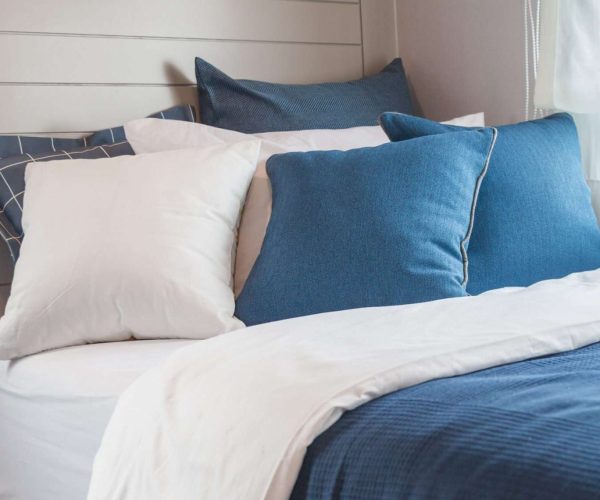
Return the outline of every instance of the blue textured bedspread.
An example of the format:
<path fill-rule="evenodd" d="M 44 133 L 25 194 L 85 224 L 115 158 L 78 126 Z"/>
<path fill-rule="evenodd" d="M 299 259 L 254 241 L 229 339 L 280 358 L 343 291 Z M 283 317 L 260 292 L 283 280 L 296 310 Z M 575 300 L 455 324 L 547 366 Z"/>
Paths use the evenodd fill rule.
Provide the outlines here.
<path fill-rule="evenodd" d="M 585 499 L 600 498 L 600 343 L 579 350 L 504 366 L 454 378 L 437 380 L 387 395 L 346 414 L 310 446 L 291 499 L 526 499 Z"/>

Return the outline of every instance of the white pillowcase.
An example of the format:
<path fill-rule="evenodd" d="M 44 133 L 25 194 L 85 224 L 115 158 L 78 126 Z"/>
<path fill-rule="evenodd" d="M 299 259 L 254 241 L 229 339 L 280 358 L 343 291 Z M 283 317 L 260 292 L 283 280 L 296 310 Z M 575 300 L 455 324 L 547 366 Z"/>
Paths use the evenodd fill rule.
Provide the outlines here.
<path fill-rule="evenodd" d="M 131 121 L 125 125 L 126 137 L 137 154 L 239 142 L 253 137 L 261 139 L 262 143 L 258 166 L 247 197 L 240 225 L 234 277 L 235 295 L 239 295 L 259 254 L 271 213 L 271 190 L 265 166 L 268 159 L 274 154 L 282 153 L 324 150 L 347 150 L 363 147 L 376 147 L 389 141 L 380 126 L 361 127 L 331 130 L 308 130 L 285 132 L 272 132 L 250 135 L 200 124 L 167 120 L 149 119 Z M 484 113 L 478 113 L 452 120 L 446 123 L 463 126 L 484 126 Z"/>
<path fill-rule="evenodd" d="M 478 113 L 467 115 L 442 122 L 441 123 L 448 125 L 452 125 L 466 127 L 485 127 L 485 116 L 483 112 Z"/>
<path fill-rule="evenodd" d="M 235 246 L 235 231 L 248 187 L 256 168 L 261 141 L 253 140 L 207 148 L 92 160 L 71 160 L 28 164 L 23 219 L 25 235 L 5 315 L 0 321 L 0 358 L 9 359 L 53 348 L 78 344 L 129 339 L 181 338 L 204 339 L 244 326 L 234 315 L 234 296 L 232 290 L 232 257 Z"/>

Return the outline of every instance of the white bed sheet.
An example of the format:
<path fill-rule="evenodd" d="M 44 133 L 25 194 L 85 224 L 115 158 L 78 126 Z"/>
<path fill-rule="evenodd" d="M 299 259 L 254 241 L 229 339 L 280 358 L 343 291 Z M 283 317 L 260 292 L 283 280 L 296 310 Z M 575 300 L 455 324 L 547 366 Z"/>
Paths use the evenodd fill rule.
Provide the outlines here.
<path fill-rule="evenodd" d="M 98 448 L 105 428 L 120 395 L 141 373 L 156 365 L 180 347 L 188 346 L 195 341 L 186 340 L 150 340 L 87 345 L 61 349 L 27 357 L 14 362 L 0 361 L 0 500 L 81 500 L 86 497 L 94 456 Z"/>

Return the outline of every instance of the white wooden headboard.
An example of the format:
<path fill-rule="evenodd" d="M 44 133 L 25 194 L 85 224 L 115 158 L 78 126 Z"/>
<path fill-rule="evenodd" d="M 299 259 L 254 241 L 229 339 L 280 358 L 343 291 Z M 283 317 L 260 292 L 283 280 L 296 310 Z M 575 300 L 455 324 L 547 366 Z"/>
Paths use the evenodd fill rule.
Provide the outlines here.
<path fill-rule="evenodd" d="M 235 77 L 261 79 L 269 81 L 303 83 L 351 79 L 377 70 L 397 54 L 395 0 L 0 0 L 0 134 L 81 134 L 122 123 L 180 103 L 196 103 L 194 56 L 201 56 Z M 3 247 L 0 258 L 0 283 L 10 283 L 12 268 Z"/>

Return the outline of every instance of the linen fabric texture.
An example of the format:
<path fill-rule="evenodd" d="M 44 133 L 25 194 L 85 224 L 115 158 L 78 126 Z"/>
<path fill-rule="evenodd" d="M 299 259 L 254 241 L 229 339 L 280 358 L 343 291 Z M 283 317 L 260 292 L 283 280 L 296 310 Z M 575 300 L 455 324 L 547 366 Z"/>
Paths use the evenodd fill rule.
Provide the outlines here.
<path fill-rule="evenodd" d="M 527 286 L 538 281 L 563 277 L 571 273 L 600 268 L 600 232 L 591 202 L 590 191 L 583 177 L 576 127 L 571 116 L 565 113 L 558 113 L 542 119 L 498 127 L 498 139 L 490 163 L 489 171 L 480 193 L 469 250 L 469 281 L 466 288 L 470 294 L 477 294 L 492 289 L 508 286 Z M 465 130 L 424 119 L 395 113 L 384 113 L 381 118 L 381 124 L 392 141 L 402 141 L 421 136 Z"/>
<path fill-rule="evenodd" d="M 233 79 L 201 58 L 196 58 L 196 74 L 200 107 L 200 121 L 205 124 L 247 133 L 312 129 L 334 129 L 376 125 L 378 116 L 384 111 L 413 112 L 409 90 L 401 59 L 395 59 L 378 74 L 349 82 L 310 84 L 281 84 L 258 81 Z"/>
<path fill-rule="evenodd" d="M 482 498 L 488 500 L 551 498 L 594 498 L 600 489 L 600 478 L 596 472 L 600 459 L 600 436 L 597 430 L 597 419 L 600 414 L 600 395 L 597 390 L 597 378 L 600 373 L 600 344 L 596 343 L 586 348 L 476 372 L 467 375 L 440 379 L 389 394 L 344 415 L 310 445 L 290 499 L 335 498 L 370 500 L 389 498 Z"/>
<path fill-rule="evenodd" d="M 495 129 L 483 129 L 454 134 L 425 137 L 416 140 L 342 152 L 336 151 L 275 155 L 268 161 L 267 169 L 273 188 L 273 210 L 261 252 L 236 303 L 236 316 L 248 325 L 337 310 L 413 303 L 466 295 L 466 252 L 479 186 L 485 174 L 495 139 Z"/>

